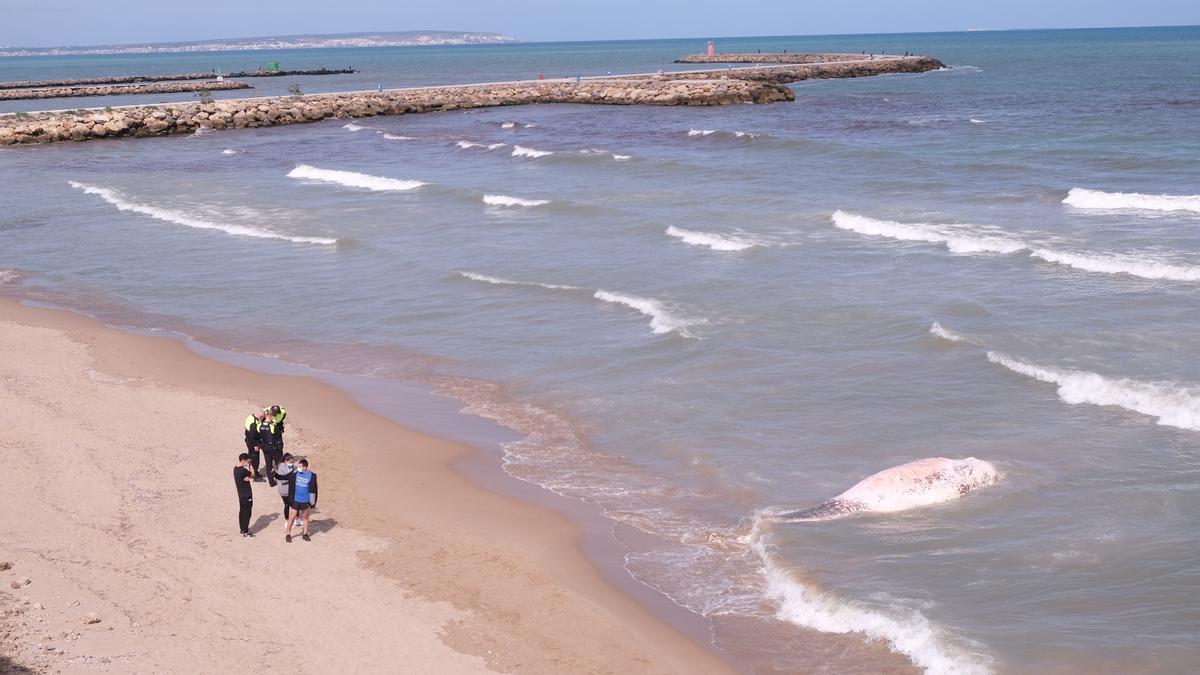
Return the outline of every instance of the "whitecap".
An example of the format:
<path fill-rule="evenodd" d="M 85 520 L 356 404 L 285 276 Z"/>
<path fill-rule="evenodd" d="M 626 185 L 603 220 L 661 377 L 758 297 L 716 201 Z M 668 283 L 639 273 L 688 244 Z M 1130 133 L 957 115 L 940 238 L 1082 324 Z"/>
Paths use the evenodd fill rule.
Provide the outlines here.
<path fill-rule="evenodd" d="M 985 253 L 1012 254 L 1029 248 L 1026 243 L 1008 234 L 979 226 L 961 224 L 955 225 L 940 225 L 924 223 L 903 223 L 869 218 L 839 210 L 833 214 L 832 219 L 835 227 L 871 236 L 880 236 L 902 241 L 916 241 L 941 244 L 954 253 L 974 254 Z"/>
<path fill-rule="evenodd" d="M 468 149 L 478 147 L 485 147 L 481 144 L 468 141 L 464 140 L 461 140 L 456 143 L 457 147 L 464 149 Z"/>
<path fill-rule="evenodd" d="M 394 179 L 347 171 L 322 169 L 302 164 L 287 174 L 291 178 L 312 180 L 333 183 L 351 187 L 363 188 L 374 191 L 409 191 L 425 185 L 422 181 Z"/>
<path fill-rule="evenodd" d="M 506 121 L 501 123 L 501 128 L 506 129 L 511 129 L 516 126 L 514 122 L 510 121 Z"/>
<path fill-rule="evenodd" d="M 235 155 L 240 153 L 243 151 L 228 148 L 221 151 L 223 155 Z"/>
<path fill-rule="evenodd" d="M 493 143 L 486 146 L 489 151 L 498 149 L 507 146 L 507 144 L 502 142 L 497 143 Z"/>
<path fill-rule="evenodd" d="M 1089 272 L 1111 274 L 1123 274 L 1147 279 L 1179 281 L 1200 281 L 1200 266 L 1175 264 L 1147 257 L 1111 254 L 1070 253 L 1046 249 L 1037 249 L 1031 252 L 1032 257 L 1053 263 L 1071 267 Z"/>
<path fill-rule="evenodd" d="M 715 129 L 691 129 L 686 133 L 690 137 L 703 136 L 707 136 L 717 132 Z"/>
<path fill-rule="evenodd" d="M 352 132 L 363 130 L 365 127 L 361 125 L 351 122 L 351 123 L 344 124 L 342 128 Z"/>
<path fill-rule="evenodd" d="M 1200 212 L 1200 195 L 1169 195 L 1165 194 L 1155 195 L 1135 193 L 1109 192 L 1080 188 L 1072 188 L 1061 203 L 1080 209 L 1105 210 L 1144 210 L 1170 212 L 1175 211 L 1183 211 Z"/>
<path fill-rule="evenodd" d="M 505 207 L 532 207 L 544 205 L 550 203 L 549 200 L 545 200 L 525 199 L 503 195 L 485 194 L 482 201 L 487 205 Z"/>
<path fill-rule="evenodd" d="M 946 328 L 937 322 L 933 322 L 929 329 L 929 333 L 935 336 L 946 340 L 952 342 L 960 343 L 965 342 L 971 342 L 968 338 L 956 332 Z"/>
<path fill-rule="evenodd" d="M 544 151 L 517 145 L 515 145 L 511 155 L 514 157 L 520 157 L 539 158 L 553 154 L 553 151 Z"/>
<path fill-rule="evenodd" d="M 1032 363 L 994 351 L 988 351 L 988 360 L 1019 374 L 1044 382 L 1057 385 L 1058 398 L 1070 405 L 1087 404 L 1102 406 L 1112 405 L 1156 418 L 1158 424 L 1200 432 L 1200 390 L 1170 382 L 1149 382 L 1126 378 L 1111 378 L 1093 372 L 1054 368 Z"/>
<path fill-rule="evenodd" d="M 388 133 L 383 133 L 382 135 L 384 139 L 391 140 L 415 140 L 414 137 L 399 135 Z"/>
<path fill-rule="evenodd" d="M 660 300 L 607 291 L 600 289 L 595 292 L 593 297 L 604 302 L 622 305 L 633 309 L 650 318 L 650 326 L 654 334 L 663 334 L 675 332 L 681 336 L 689 338 L 694 337 L 686 328 L 693 322 L 687 321 L 673 315 Z"/>
<path fill-rule="evenodd" d="M 633 159 L 633 156 L 629 155 L 613 154 L 612 156 L 614 160 L 619 161 L 627 161 Z"/>
<path fill-rule="evenodd" d="M 974 124 L 986 124 L 987 122 L 986 120 L 975 118 L 969 118 L 969 121 Z"/>
<path fill-rule="evenodd" d="M 715 251 L 740 251 L 755 247 L 755 243 L 736 236 L 689 230 L 669 225 L 665 232 L 669 236 L 677 238 L 687 244 L 698 246 L 706 246 Z"/>
<path fill-rule="evenodd" d="M 466 271 L 458 271 L 457 274 L 463 278 L 495 285 L 507 285 L 516 286 L 537 287 L 554 290 L 587 290 L 580 287 L 565 285 L 521 281 L 487 275 Z"/>
<path fill-rule="evenodd" d="M 283 240 L 295 243 L 330 245 L 337 245 L 337 238 L 290 236 L 254 227 L 212 222 L 184 212 L 162 208 L 129 200 L 117 191 L 69 180 L 71 186 L 82 191 L 86 194 L 93 194 L 122 211 L 134 212 L 160 220 L 198 229 L 221 231 L 231 235 Z"/>

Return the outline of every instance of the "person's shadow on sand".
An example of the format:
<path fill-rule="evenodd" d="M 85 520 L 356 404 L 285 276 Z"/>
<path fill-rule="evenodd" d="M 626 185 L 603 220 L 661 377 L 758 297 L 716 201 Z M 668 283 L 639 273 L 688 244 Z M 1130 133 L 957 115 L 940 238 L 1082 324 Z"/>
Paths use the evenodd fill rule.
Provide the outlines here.
<path fill-rule="evenodd" d="M 313 534 L 324 533 L 335 528 L 338 525 L 336 519 L 328 518 L 314 518 L 310 524 L 309 529 L 310 533 Z"/>
<path fill-rule="evenodd" d="M 4 656 L 0 656 L 0 673 L 7 675 L 32 675 L 36 672 L 13 662 Z"/>
<path fill-rule="evenodd" d="M 262 531 L 272 523 L 280 518 L 281 514 L 277 513 L 272 513 L 271 515 L 260 515 L 250 527 L 250 532 L 255 533 Z"/>

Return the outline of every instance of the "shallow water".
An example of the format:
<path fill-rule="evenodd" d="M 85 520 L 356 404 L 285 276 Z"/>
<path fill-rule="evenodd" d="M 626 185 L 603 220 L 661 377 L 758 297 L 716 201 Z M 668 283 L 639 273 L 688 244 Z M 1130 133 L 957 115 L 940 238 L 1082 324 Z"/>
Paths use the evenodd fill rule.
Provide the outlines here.
<path fill-rule="evenodd" d="M 630 574 L 717 622 L 716 642 L 740 661 L 762 670 L 878 670 L 869 657 L 818 647 L 819 631 L 874 638 L 932 672 L 1170 670 L 1200 661 L 1198 510 L 1200 228 L 1200 28 L 719 40 L 726 49 L 880 49 L 929 53 L 956 67 L 942 72 L 796 84 L 796 103 L 700 109 L 540 106 L 347 121 L 186 137 L 0 149 L 0 267 L 18 292 L 80 306 L 127 323 L 179 330 L 214 344 L 341 372 L 430 382 L 528 436 L 507 446 L 506 469 L 513 475 L 589 501 L 648 536 L 626 539 Z M 353 52 L 362 82 L 480 81 L 583 68 L 646 71 L 698 44 L 660 41 L 278 54 L 285 67 L 317 66 Z M 980 457 L 1000 467 L 1001 483 L 947 504 L 890 515 L 862 514 L 827 522 L 751 526 L 758 508 L 814 505 L 881 469 L 929 456 Z M 196 69 L 186 57 L 0 60 L 0 79 Z"/>

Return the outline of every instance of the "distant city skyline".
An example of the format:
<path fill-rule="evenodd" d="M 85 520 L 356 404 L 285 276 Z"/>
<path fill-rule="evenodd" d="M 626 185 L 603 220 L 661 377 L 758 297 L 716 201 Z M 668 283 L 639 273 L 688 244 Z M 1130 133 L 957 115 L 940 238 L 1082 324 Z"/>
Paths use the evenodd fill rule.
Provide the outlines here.
<path fill-rule="evenodd" d="M 379 31 L 435 30 L 500 33 L 526 41 L 558 41 L 740 36 L 927 32 L 990 29 L 1066 28 L 1190 25 L 1200 24 L 1200 4 L 1192 0 L 1148 0 L 1134 4 L 1109 0 L 1086 1 L 1016 0 L 990 5 L 952 0 L 860 0 L 852 5 L 772 0 L 744 2 L 731 9 L 728 3 L 711 0 L 666 0 L 651 3 L 631 0 L 587 1 L 567 4 L 548 0 L 461 0 L 451 3 L 410 3 L 402 8 L 383 0 L 363 0 L 350 6 L 312 0 L 295 0 L 277 5 L 246 3 L 240 0 L 210 0 L 199 12 L 194 5 L 158 5 L 149 13 L 141 0 L 111 0 L 101 4 L 71 0 L 9 0 L 0 29 L 0 47 L 43 47 L 185 41 L 277 35 Z"/>

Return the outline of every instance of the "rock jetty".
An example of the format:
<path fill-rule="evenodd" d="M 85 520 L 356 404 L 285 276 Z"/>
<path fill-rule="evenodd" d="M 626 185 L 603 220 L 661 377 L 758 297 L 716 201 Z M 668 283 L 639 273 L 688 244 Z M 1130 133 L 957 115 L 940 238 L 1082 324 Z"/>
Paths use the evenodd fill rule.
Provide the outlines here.
<path fill-rule="evenodd" d="M 103 96 L 172 93 L 186 92 L 248 89 L 251 87 L 243 82 L 230 80 L 218 81 L 213 80 L 201 82 L 170 82 L 139 84 L 20 89 L 0 90 L 0 101 Z"/>
<path fill-rule="evenodd" d="M 65 87 L 178 81 L 189 80 L 212 80 L 216 78 L 216 72 L 208 73 L 185 73 L 154 75 L 117 76 L 73 79 L 0 82 L 0 90 L 57 87 Z M 289 70 L 271 71 L 263 69 L 222 73 L 223 77 L 232 79 L 256 77 L 301 76 L 312 76 L 346 74 L 352 74 L 359 71 L 352 69 L 335 69 L 321 68 L 310 70 Z"/>
<path fill-rule="evenodd" d="M 695 54 L 687 55 L 675 60 L 674 63 L 689 64 L 722 63 L 746 63 L 799 64 L 859 60 L 867 57 L 863 54 L 819 53 L 804 53 L 772 52 L 770 53 L 735 53 Z"/>
<path fill-rule="evenodd" d="M 810 79 L 866 77 L 894 73 L 919 73 L 945 68 L 944 64 L 935 58 L 923 56 L 909 57 L 894 57 L 882 59 L 867 59 L 857 56 L 855 60 L 788 65 L 774 65 L 726 70 L 687 71 L 666 74 L 662 76 L 668 79 L 675 78 L 697 79 L 702 78 L 728 78 L 784 84 Z"/>
<path fill-rule="evenodd" d="M 771 82 L 742 79 L 683 79 L 618 77 L 581 80 L 555 80 L 339 93 L 221 100 L 58 112 L 0 114 L 0 145 L 6 145 L 121 137 L 142 137 L 193 133 L 199 129 L 223 129 L 265 127 L 318 121 L 329 118 L 354 118 L 497 106 L 562 103 L 618 105 L 680 105 L 707 106 L 740 103 L 766 103 L 795 100 L 795 93 L 785 86 Z"/>

